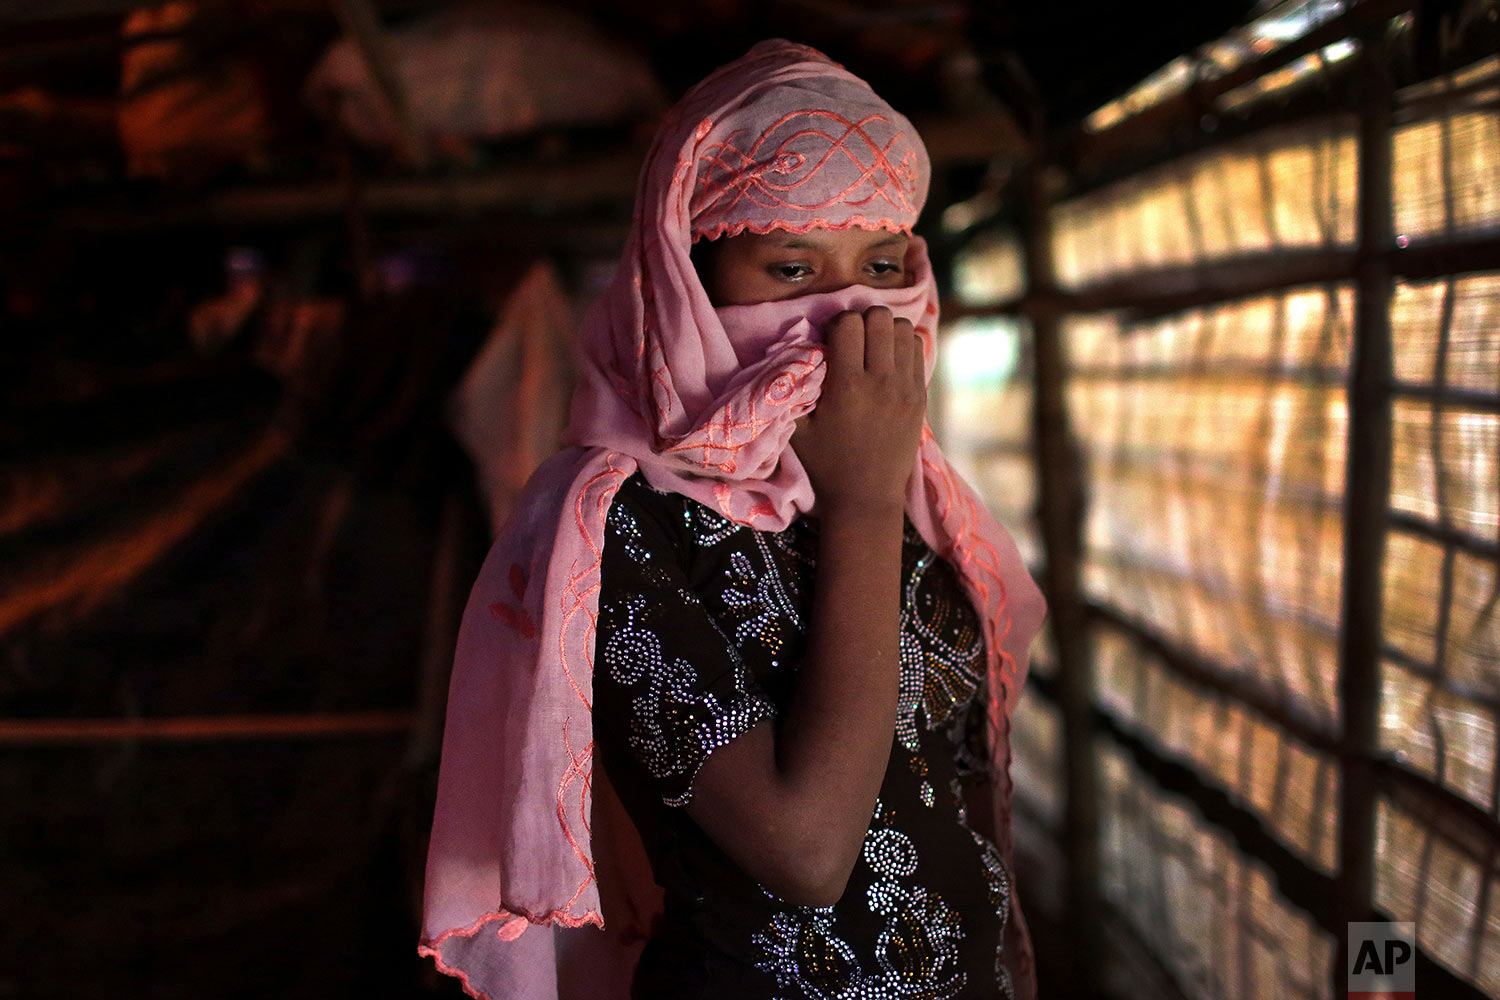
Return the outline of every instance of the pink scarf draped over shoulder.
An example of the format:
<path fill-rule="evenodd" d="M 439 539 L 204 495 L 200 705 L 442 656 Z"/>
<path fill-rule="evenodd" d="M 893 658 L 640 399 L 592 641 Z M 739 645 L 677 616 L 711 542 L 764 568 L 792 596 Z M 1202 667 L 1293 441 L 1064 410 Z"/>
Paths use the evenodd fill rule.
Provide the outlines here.
<path fill-rule="evenodd" d="M 610 935 L 561 929 L 604 926 L 598 868 L 603 862 L 639 869 L 642 859 L 613 845 L 631 831 L 612 798 L 610 833 L 592 826 L 597 814 L 591 710 L 595 630 L 606 513 L 622 481 L 639 470 L 653 487 L 686 495 L 756 530 L 781 530 L 814 505 L 813 489 L 789 442 L 796 420 L 816 405 L 824 374 L 821 328 L 836 313 L 882 305 L 913 322 L 924 344 L 929 379 L 936 359 L 937 294 L 923 241 L 913 238 L 907 255 L 910 287 L 878 290 L 861 286 L 758 305 L 714 308 L 689 258 L 693 241 L 746 232 L 853 227 L 909 233 L 925 200 L 930 169 L 926 152 L 911 125 L 858 79 L 812 49 L 781 41 L 762 43 L 695 86 L 663 122 L 641 175 L 633 226 L 616 278 L 579 329 L 580 373 L 565 450 L 538 468 L 494 544 L 466 607 L 452 675 L 426 881 L 421 951 L 478 997 L 624 996 L 649 902 L 611 900 Z M 933 549 L 953 565 L 985 625 L 989 659 L 989 714 L 999 845 L 1009 861 L 1009 720 L 1027 671 L 1027 651 L 1045 613 L 1040 593 L 1023 567 L 1013 541 L 946 461 L 926 427 L 907 498 L 907 516 Z M 1013 908 L 1014 976 L 1021 996 L 1028 996 L 1030 953 L 1019 908 Z M 621 883 L 641 879 L 637 870 L 619 873 Z"/>

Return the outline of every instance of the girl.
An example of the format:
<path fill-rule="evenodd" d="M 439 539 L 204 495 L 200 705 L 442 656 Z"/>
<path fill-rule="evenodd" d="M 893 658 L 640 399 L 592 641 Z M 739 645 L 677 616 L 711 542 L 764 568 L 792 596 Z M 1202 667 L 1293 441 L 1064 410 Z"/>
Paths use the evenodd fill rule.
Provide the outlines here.
<path fill-rule="evenodd" d="M 420 948 L 476 996 L 625 996 L 686 998 L 1033 997 L 1030 951 L 1010 881 L 1008 723 L 1043 607 L 1010 539 L 943 459 L 924 419 L 926 386 L 934 361 L 937 295 L 922 241 L 910 235 L 928 189 L 928 157 L 911 125 L 850 74 L 807 47 L 768 41 L 704 80 L 667 116 L 644 166 L 632 234 L 615 282 L 580 331 L 582 375 L 565 450 L 539 469 L 487 560 L 467 608 L 452 680 Z"/>

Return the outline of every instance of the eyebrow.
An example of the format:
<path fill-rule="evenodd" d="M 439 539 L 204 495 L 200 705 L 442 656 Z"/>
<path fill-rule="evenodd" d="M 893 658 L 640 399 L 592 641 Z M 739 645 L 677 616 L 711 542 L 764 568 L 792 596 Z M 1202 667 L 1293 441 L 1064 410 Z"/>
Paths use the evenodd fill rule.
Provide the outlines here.
<path fill-rule="evenodd" d="M 822 244 L 799 236 L 792 236 L 777 245 L 779 249 L 810 249 L 817 250 L 822 249 Z M 908 241 L 909 237 L 904 234 L 898 234 L 892 233 L 883 238 L 868 245 L 865 249 L 871 250 L 902 243 Z"/>

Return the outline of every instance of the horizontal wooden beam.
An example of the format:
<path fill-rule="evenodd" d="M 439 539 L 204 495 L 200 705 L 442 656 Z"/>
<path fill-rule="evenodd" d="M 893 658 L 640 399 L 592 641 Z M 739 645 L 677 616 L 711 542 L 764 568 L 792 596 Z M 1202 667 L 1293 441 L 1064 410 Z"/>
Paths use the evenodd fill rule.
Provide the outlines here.
<path fill-rule="evenodd" d="M 1094 620 L 1124 634 L 1178 678 L 1193 686 L 1231 700 L 1253 711 L 1267 722 L 1286 732 L 1311 748 L 1327 754 L 1333 753 L 1337 746 L 1337 737 L 1328 724 L 1310 710 L 1296 703 L 1283 692 L 1270 688 L 1255 675 L 1231 672 L 1183 649 L 1155 631 L 1098 602 L 1090 602 L 1087 609 Z"/>
<path fill-rule="evenodd" d="M 357 193 L 361 209 L 373 218 L 471 216 L 477 213 L 508 213 L 520 218 L 542 219 L 604 208 L 620 218 L 628 217 L 645 149 L 627 147 L 585 160 L 567 162 L 532 159 L 478 173 L 440 177 L 420 176 L 374 179 L 363 182 Z M 55 229 L 88 232 L 133 232 L 204 226 L 294 225 L 321 219 L 342 219 L 350 206 L 351 190 L 346 182 L 330 179 L 309 182 L 238 186 L 195 196 L 165 196 L 155 203 L 71 205 L 45 218 L 44 222 Z M 950 163 L 1018 154 L 1013 121 L 1007 116 L 986 115 L 933 119 L 927 124 L 937 139 L 932 146 L 934 162 Z"/>
<path fill-rule="evenodd" d="M 1483 708 L 1500 715 L 1500 693 L 1471 682 L 1448 675 L 1430 662 L 1426 662 L 1386 640 L 1382 645 L 1381 654 L 1383 660 L 1388 661 L 1419 677 L 1438 685 L 1447 692 L 1470 701 Z"/>
<path fill-rule="evenodd" d="M 1297 286 L 1327 284 L 1350 280 L 1356 259 L 1352 250 L 1287 250 L 1251 257 L 1232 258 L 1208 264 L 1151 274 L 1125 276 L 1077 293 L 1082 311 L 1125 310 L 1135 319 L 1149 319 L 1225 301 L 1262 295 Z"/>
<path fill-rule="evenodd" d="M 1345 373 L 1334 363 L 1324 365 L 1245 361 L 1236 359 L 1210 360 L 1197 356 L 1189 359 L 1191 364 L 1160 362 L 1124 363 L 1116 365 L 1083 365 L 1070 368 L 1067 375 L 1070 380 L 1100 382 L 1167 382 L 1190 378 L 1207 377 L 1224 380 L 1245 380 L 1263 383 L 1295 382 L 1300 385 L 1343 386 Z"/>
<path fill-rule="evenodd" d="M 1445 408 L 1479 412 L 1494 413 L 1500 412 L 1500 395 L 1481 391 L 1424 385 L 1414 385 L 1398 382 L 1392 384 L 1390 391 L 1398 397 L 1419 400 L 1432 404 L 1440 404 Z"/>
<path fill-rule="evenodd" d="M 1324 249 L 1278 249 L 1182 266 L 1130 272 L 1079 287 L 1044 295 L 1032 293 L 993 304 L 972 306 L 945 302 L 944 318 L 1124 311 L 1129 319 L 1147 319 L 1301 286 L 1353 282 L 1362 255 L 1352 247 Z M 1460 235 L 1445 238 L 1435 237 L 1404 247 L 1392 246 L 1376 255 L 1385 261 L 1393 276 L 1410 281 L 1426 281 L 1454 275 L 1500 270 L 1500 235 Z"/>
<path fill-rule="evenodd" d="M 357 194 L 361 209 L 373 217 L 467 216 L 474 213 L 507 212 L 533 217 L 573 212 L 603 204 L 630 204 L 643 153 L 629 149 L 570 164 L 534 161 L 465 176 L 371 180 L 361 186 Z M 213 225 L 296 224 L 313 220 L 342 218 L 352 201 L 350 185 L 329 179 L 311 183 L 237 187 L 199 197 L 163 198 L 155 205 L 74 206 L 63 209 L 48 219 L 57 229 L 89 231 L 130 231 Z"/>
<path fill-rule="evenodd" d="M 411 724 L 410 712 L 369 712 L 274 715 L 98 719 L 0 719 L 0 746 L 14 747 L 73 746 L 133 742 L 206 743 L 253 740 L 298 740 L 396 734 L 405 735 Z"/>
<path fill-rule="evenodd" d="M 1393 801 L 1416 818 L 1421 825 L 1429 827 L 1472 860 L 1487 868 L 1500 851 L 1500 819 L 1452 790 L 1413 770 L 1405 764 L 1382 757 L 1376 764 L 1379 783 Z"/>
<path fill-rule="evenodd" d="M 1059 290 L 1047 296 L 1033 293 L 990 305 L 967 307 L 957 306 L 944 314 L 950 319 L 962 316 L 1061 314 L 1124 310 L 1142 319 L 1307 284 L 1323 284 L 1350 279 L 1356 257 L 1352 250 L 1279 250 L 1178 267 L 1133 272 L 1069 290 Z"/>
<path fill-rule="evenodd" d="M 1386 516 L 1392 528 L 1433 540 L 1483 559 L 1500 562 L 1500 542 L 1473 535 L 1448 525 L 1438 524 L 1402 511 L 1390 511 Z"/>
<path fill-rule="evenodd" d="M 1215 101 L 1231 91 L 1252 82 L 1334 42 L 1363 34 L 1370 25 L 1382 23 L 1413 8 L 1413 0 L 1361 0 L 1339 15 L 1294 40 L 1217 77 L 1193 83 L 1181 93 L 1168 98 L 1104 130 L 1089 133 L 1081 122 L 1061 141 L 1061 160 L 1072 168 L 1088 173 L 1091 167 L 1124 155 L 1126 151 L 1157 143 L 1183 123 L 1196 124 L 1203 115 L 1215 111 Z"/>
<path fill-rule="evenodd" d="M 1431 280 L 1457 274 L 1500 269 L 1500 236 L 1491 231 L 1487 233 L 1429 237 L 1412 242 L 1408 246 L 1392 248 L 1388 253 L 1392 275 L 1411 281 Z"/>

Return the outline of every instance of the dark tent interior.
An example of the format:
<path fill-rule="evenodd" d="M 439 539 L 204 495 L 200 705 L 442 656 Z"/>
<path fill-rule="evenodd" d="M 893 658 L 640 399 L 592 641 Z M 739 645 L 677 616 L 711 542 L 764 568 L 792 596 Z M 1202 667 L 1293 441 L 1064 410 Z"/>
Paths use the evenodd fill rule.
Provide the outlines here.
<path fill-rule="evenodd" d="M 0 998 L 463 996 L 416 951 L 425 850 L 457 621 L 494 529 L 566 423 L 575 323 L 609 280 L 631 220 L 637 174 L 659 117 L 694 81 L 768 36 L 812 44 L 863 77 L 919 127 L 935 165 L 923 220 L 944 305 L 930 420 L 944 448 L 1015 537 L 1051 608 L 1014 725 L 1016 884 L 1027 905 L 1043 998 L 1342 998 L 1354 921 L 1411 922 L 1421 996 L 1500 997 L 1500 49 L 1497 0 L 1234 0 L 1125 5 L 956 0 L 565 0 L 556 4 L 398 0 L 5 0 L 0 3 L 0 849 Z"/>

